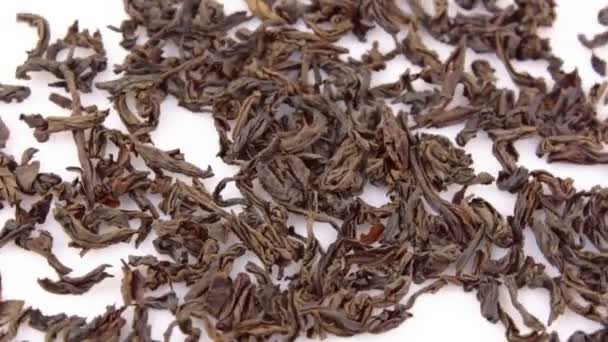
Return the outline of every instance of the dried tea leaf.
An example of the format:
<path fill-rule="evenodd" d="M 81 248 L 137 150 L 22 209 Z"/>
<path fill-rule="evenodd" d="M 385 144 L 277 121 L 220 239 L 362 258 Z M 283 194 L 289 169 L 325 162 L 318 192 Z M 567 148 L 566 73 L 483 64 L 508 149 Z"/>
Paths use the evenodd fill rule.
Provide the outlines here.
<path fill-rule="evenodd" d="M 370 227 L 368 232 L 361 235 L 359 240 L 363 243 L 366 244 L 371 244 L 379 240 L 381 237 L 385 229 L 384 225 L 380 224 L 375 224 Z"/>
<path fill-rule="evenodd" d="M 48 48 L 50 39 L 50 26 L 47 20 L 39 15 L 26 13 L 18 13 L 17 16 L 17 21 L 26 23 L 33 27 L 36 27 L 39 38 L 36 47 L 32 50 L 28 52 L 28 58 L 35 58 L 42 57 Z"/>
<path fill-rule="evenodd" d="M 136 306 L 130 333 L 127 337 L 125 341 L 140 342 L 153 342 L 152 335 L 152 330 L 151 326 L 148 321 L 148 310 Z"/>
<path fill-rule="evenodd" d="M 604 46 L 608 43 L 608 31 L 594 35 L 592 39 L 588 39 L 585 35 L 580 34 L 579 33 L 578 38 L 582 45 L 589 49 L 593 49 L 598 48 Z"/>
<path fill-rule="evenodd" d="M 176 327 L 192 342 L 201 339 L 200 319 L 211 339 L 221 341 L 296 340 L 301 334 L 313 338 L 387 332 L 405 322 L 420 295 L 436 293 L 449 283 L 476 292 L 484 319 L 504 326 L 506 340 L 520 342 L 559 341 L 517 298 L 520 288 L 545 289 L 550 293 L 550 324 L 569 308 L 573 313 L 601 323 L 607 323 L 606 276 L 608 189 L 576 190 L 572 181 L 521 165 L 515 143 L 531 137 L 540 141 L 536 152 L 550 161 L 583 164 L 607 163 L 608 124 L 598 118 L 596 106 L 605 89 L 600 84 L 587 91 L 578 71 L 567 71 L 540 30 L 555 23 L 557 2 L 541 0 L 517 1 L 503 8 L 496 0 L 437 0 L 428 5 L 418 0 L 407 0 L 407 10 L 394 0 L 333 1 L 245 0 L 250 12 L 264 23 L 256 27 L 238 26 L 250 19 L 246 12 L 226 14 L 221 2 L 192 0 L 126 1 L 126 20 L 111 29 L 120 33 L 128 56 L 114 68 L 119 78 L 95 84 L 107 93 L 128 133 L 102 125 L 108 112 L 83 103 L 81 93 L 93 91 L 93 81 L 108 65 L 101 35 L 72 25 L 65 36 L 50 44 L 49 22 L 37 15 L 21 14 L 18 19 L 38 29 L 38 42 L 15 74 L 25 80 L 37 72 L 47 72 L 56 79 L 50 86 L 64 88 L 68 96 L 53 93 L 48 99 L 70 116 L 22 115 L 40 142 L 55 132 L 72 131 L 79 163 L 75 178 L 63 181 L 56 175 L 42 172 L 31 148 L 18 160 L 0 151 L 0 197 L 17 210 L 0 232 L 0 247 L 10 242 L 43 256 L 61 275 L 59 281 L 41 280 L 40 284 L 60 293 L 83 293 L 108 276 L 103 265 L 82 277 L 67 277 L 68 270 L 52 254 L 52 230 L 35 233 L 36 225 L 44 223 L 54 197 L 54 217 L 81 252 L 128 241 L 137 233 L 136 247 L 153 231 L 156 256 L 132 256 L 123 264 L 121 290 L 124 304 L 134 310 L 133 323 L 123 331 L 125 308 L 108 307 L 105 313 L 89 322 L 82 317 L 59 314 L 49 316 L 20 304 L 5 319 L 0 340 L 14 339 L 23 322 L 43 332 L 47 341 L 152 341 L 148 309 L 166 310 L 176 316 L 163 337 L 169 342 Z M 160 126 L 166 100 L 172 96 L 184 109 L 212 116 L 220 140 L 219 158 L 238 169 L 210 191 L 201 180 L 213 174 L 188 162 L 178 150 L 165 151 L 155 147 L 152 133 Z M 418 131 L 423 127 L 445 127 L 464 124 L 455 141 L 462 147 L 484 131 L 493 141 L 493 154 L 502 167 L 497 176 L 497 188 L 517 195 L 513 215 L 504 218 L 491 203 L 473 194 L 471 185 L 493 183 L 493 174 L 474 172 L 473 158 L 447 138 Z M 375 43 L 360 57 L 349 55 L 342 39 L 352 35 L 362 42 L 378 26 L 395 39 L 394 49 Z M 496 54 L 519 89 L 502 88 L 499 75 L 485 59 L 467 60 L 469 49 L 485 56 Z M 372 81 L 399 56 L 418 67 L 400 72 L 396 81 L 377 85 Z M 553 277 L 524 250 L 526 231 L 530 230 L 541 254 L 560 273 Z M 525 334 L 501 305 L 503 284 L 528 330 Z M 375 207 L 360 197 L 370 183 L 387 191 L 387 201 Z M 535 60 L 547 65 L 551 80 L 531 76 L 519 61 Z M 325 249 L 314 236 L 324 222 L 337 231 L 337 238 Z M 424 41 L 427 34 L 455 49 L 445 61 Z M 602 341 L 607 333 L 602 329 L 595 332 L 575 332 L 569 340 Z M 589 39 L 579 37 L 585 46 L 598 47 L 608 42 L 606 32 Z M 306 236 L 290 225 L 294 216 L 306 216 Z M 7 100 L 24 98 L 27 90 L 6 88 Z M 228 184 L 234 185 L 241 195 L 223 199 Z M 235 268 L 252 253 L 261 263 L 248 262 L 243 271 Z M 603 75 L 606 64 L 594 55 L 593 68 Z M 174 291 L 175 285 L 189 288 L 182 301 Z M 0 144 L 6 144 L 9 130 L 0 125 Z M 422 287 L 402 303 L 413 282 Z M 145 295 L 166 286 L 171 289 L 161 295 Z M 194 178 L 188 185 L 172 172 Z M 391 103 L 408 109 L 394 114 Z M 286 274 L 292 264 L 300 265 L 295 274 Z M 459 190 L 448 201 L 444 195 L 453 189 Z M 141 168 L 135 158 L 141 157 L 148 168 Z M 135 202 L 136 209 L 126 210 L 126 202 Z M 301 18 L 308 30 L 294 25 Z M 88 51 L 84 56 L 75 53 L 77 48 Z M 506 250 L 497 258 L 495 248 Z M 454 3 L 462 9 L 453 14 Z"/>
<path fill-rule="evenodd" d="M 48 231 L 40 230 L 38 237 L 24 236 L 19 237 L 15 240 L 17 245 L 25 249 L 36 253 L 46 258 L 48 264 L 60 275 L 65 275 L 71 272 L 73 270 L 65 265 L 52 253 L 53 237 Z"/>
<path fill-rule="evenodd" d="M 500 315 L 501 311 L 499 301 L 499 287 L 497 283 L 493 281 L 488 280 L 481 283 L 479 286 L 477 293 L 477 298 L 480 302 L 482 316 L 492 323 L 497 323 L 500 319 Z"/>
<path fill-rule="evenodd" d="M 606 26 L 608 26 L 608 7 L 603 7 L 598 13 L 598 22 L 603 25 Z"/>
<path fill-rule="evenodd" d="M 81 248 L 85 251 L 89 249 L 103 248 L 116 243 L 129 241 L 133 235 L 137 233 L 137 230 L 123 227 L 111 229 L 110 231 L 101 233 L 94 233 L 89 229 L 63 206 L 57 204 L 53 210 L 53 214 L 56 220 L 71 239 L 70 246 Z"/>
<path fill-rule="evenodd" d="M 164 151 L 149 145 L 134 142 L 133 147 L 135 152 L 144 159 L 144 160 L 149 167 L 154 170 L 164 170 L 172 172 L 179 173 L 193 177 L 204 178 L 212 177 L 213 174 L 209 166 L 207 170 L 203 170 L 192 164 L 187 162 L 179 152 L 179 150 L 168 151 Z"/>
<path fill-rule="evenodd" d="M 0 231 L 0 248 L 1 248 L 12 241 L 16 238 L 30 232 L 35 228 L 31 225 L 27 224 L 20 224 L 13 219 L 8 219 L 5 223 L 3 227 Z"/>
<path fill-rule="evenodd" d="M 21 313 L 25 303 L 19 300 L 7 300 L 3 301 L 0 301 L 0 327 L 10 323 L 18 318 Z"/>
<path fill-rule="evenodd" d="M 92 287 L 105 279 L 114 276 L 104 271 L 105 269 L 111 267 L 111 265 L 102 265 L 80 277 L 72 277 L 61 275 L 59 281 L 53 281 L 47 278 L 41 279 L 38 280 L 39 285 L 45 290 L 52 293 L 65 295 L 66 294 L 80 295 L 89 291 Z"/>
<path fill-rule="evenodd" d="M 14 101 L 18 102 L 22 102 L 30 96 L 31 92 L 30 88 L 23 86 L 12 85 L 0 84 L 0 100 L 6 103 L 10 103 Z"/>
<path fill-rule="evenodd" d="M 0 149 L 6 147 L 6 144 L 10 136 L 10 130 L 2 120 L 0 117 Z"/>
<path fill-rule="evenodd" d="M 28 115 L 22 114 L 20 117 L 30 128 L 35 128 L 34 135 L 39 142 L 43 142 L 47 141 L 52 133 L 67 131 L 73 131 L 90 129 L 101 125 L 110 112 L 106 111 L 79 116 L 63 117 L 50 117 L 44 118 L 39 114 Z"/>
<path fill-rule="evenodd" d="M 597 73 L 601 76 L 606 76 L 606 62 L 598 57 L 596 56 L 598 55 L 593 54 L 591 59 L 591 63 L 594 70 Z"/>
<path fill-rule="evenodd" d="M 138 270 L 133 270 L 123 261 L 123 265 L 122 272 L 123 270 L 123 275 L 121 283 L 121 291 L 123 299 L 125 305 L 131 305 L 135 303 L 139 303 L 143 297 L 144 291 L 144 278 Z"/>
<path fill-rule="evenodd" d="M 66 341 L 72 342 L 81 341 L 115 341 L 119 339 L 122 327 L 126 324 L 126 320 L 121 316 L 126 308 L 124 307 L 117 309 L 113 306 L 108 306 L 104 314 L 96 317 L 87 324 L 81 324 L 66 331 L 65 336 Z"/>
<path fill-rule="evenodd" d="M 251 12 L 260 19 L 264 21 L 267 21 L 273 24 L 287 24 L 286 20 L 276 13 L 266 1 L 267 0 L 245 0 Z"/>

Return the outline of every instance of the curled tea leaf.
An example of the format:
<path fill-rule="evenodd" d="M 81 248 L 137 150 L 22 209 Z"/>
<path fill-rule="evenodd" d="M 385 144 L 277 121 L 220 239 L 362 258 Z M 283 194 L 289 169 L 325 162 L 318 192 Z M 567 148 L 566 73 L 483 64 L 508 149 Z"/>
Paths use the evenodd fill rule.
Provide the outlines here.
<path fill-rule="evenodd" d="M 68 131 L 84 130 L 94 128 L 102 124 L 110 112 L 98 112 L 86 115 L 66 117 L 50 117 L 44 118 L 39 114 L 28 115 L 22 114 L 20 117 L 30 128 L 35 128 L 34 135 L 39 142 L 46 142 L 49 138 L 50 134 L 59 132 Z"/>
<path fill-rule="evenodd" d="M 3 148 L 5 148 L 8 140 L 10 136 L 10 131 L 4 122 L 3 122 L 1 118 L 0 119 L 0 149 Z"/>
<path fill-rule="evenodd" d="M 30 88 L 23 86 L 12 85 L 0 84 L 0 101 L 8 103 L 15 101 L 18 102 L 22 102 L 30 96 L 31 92 Z"/>
<path fill-rule="evenodd" d="M 606 76 L 606 62 L 598 57 L 597 55 L 593 54 L 591 59 L 591 63 L 593 68 L 595 72 L 601 76 Z"/>
<path fill-rule="evenodd" d="M 155 147 L 137 142 L 134 142 L 134 151 L 140 156 L 141 156 L 149 167 L 154 170 L 164 170 L 172 172 L 179 173 L 193 177 L 206 178 L 213 176 L 211 169 L 203 170 L 192 164 L 184 160 L 183 155 L 179 154 L 179 150 L 169 151 L 163 151 Z"/>
<path fill-rule="evenodd" d="M 118 228 L 114 228 L 107 232 L 94 233 L 64 207 L 58 204 L 53 210 L 53 214 L 55 218 L 69 237 L 72 239 L 71 246 L 82 248 L 84 253 L 87 249 L 103 248 L 109 245 L 130 240 L 133 235 L 137 233 L 137 230 L 123 227 Z"/>
<path fill-rule="evenodd" d="M 73 270 L 64 265 L 55 255 L 52 251 L 53 241 L 52 235 L 47 231 L 42 230 L 37 237 L 18 237 L 16 240 L 16 244 L 23 248 L 34 252 L 46 258 L 48 263 L 58 274 L 63 275 L 70 273 Z"/>
<path fill-rule="evenodd" d="M 37 280 L 39 284 L 46 291 L 56 294 L 67 295 L 65 294 L 80 295 L 89 291 L 92 287 L 105 279 L 114 276 L 104 271 L 111 265 L 102 265 L 80 277 L 71 277 L 63 275 L 61 276 L 59 281 L 53 281 L 47 278 Z"/>
<path fill-rule="evenodd" d="M 48 48 L 49 43 L 50 39 L 50 26 L 47 20 L 39 15 L 27 13 L 21 13 L 17 15 L 17 21 L 26 23 L 31 26 L 36 27 L 39 38 L 36 47 L 32 50 L 28 51 L 28 58 L 33 58 L 42 57 Z"/>
<path fill-rule="evenodd" d="M 266 1 L 267 0 L 245 0 L 250 10 L 253 14 L 259 18 L 264 21 L 268 21 L 273 24 L 283 24 L 287 23 L 286 20 L 276 13 Z"/>
<path fill-rule="evenodd" d="M 379 240 L 384 232 L 385 228 L 382 224 L 375 224 L 370 227 L 370 228 L 368 232 L 364 234 L 361 234 L 360 241 L 365 244 L 371 244 Z"/>

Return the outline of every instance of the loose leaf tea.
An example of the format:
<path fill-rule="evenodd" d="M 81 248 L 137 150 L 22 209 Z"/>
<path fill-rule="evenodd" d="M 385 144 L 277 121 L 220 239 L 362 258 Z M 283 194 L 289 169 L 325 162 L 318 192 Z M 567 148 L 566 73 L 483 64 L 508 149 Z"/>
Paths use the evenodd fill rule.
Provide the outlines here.
<path fill-rule="evenodd" d="M 21 102 L 28 98 L 31 94 L 31 90 L 27 87 L 23 86 L 8 85 L 4 84 L 0 84 L 0 101 L 7 102 L 5 103 L 10 103 L 14 101 Z"/>
<path fill-rule="evenodd" d="M 106 267 L 107 269 L 111 265 L 101 265 L 83 276 L 79 277 L 61 276 L 60 281 L 53 281 L 47 278 L 38 280 L 38 282 L 42 288 L 49 292 L 57 294 L 77 294 L 79 295 L 84 293 L 91 289 L 95 284 L 100 282 L 104 279 L 113 276 L 105 272 Z"/>
<path fill-rule="evenodd" d="M 46 341 L 153 341 L 149 313 L 159 309 L 173 314 L 162 338 L 169 342 L 178 328 L 188 341 L 266 341 L 382 333 L 407 323 L 419 298 L 454 286 L 475 293 L 481 318 L 504 327 L 508 342 L 560 342 L 551 326 L 566 310 L 605 326 L 596 332 L 576 332 L 566 340 L 604 342 L 608 337 L 607 277 L 608 227 L 608 189 L 600 186 L 584 192 L 576 189 L 573 181 L 521 165 L 515 143 L 531 137 L 538 138 L 537 155 L 550 161 L 585 165 L 607 163 L 608 124 L 598 118 L 596 107 L 607 87 L 599 83 L 586 93 L 577 70 L 567 72 L 539 30 L 554 24 L 557 3 L 550 0 L 517 1 L 503 8 L 492 0 L 435 1 L 430 9 L 419 0 L 407 0 L 408 8 L 393 0 L 336 1 L 244 0 L 249 12 L 226 13 L 216 0 L 123 0 L 128 19 L 110 29 L 121 34 L 127 58 L 114 66 L 115 78 L 97 82 L 108 63 L 101 33 L 80 29 L 77 21 L 53 44 L 49 21 L 36 14 L 18 14 L 16 19 L 37 29 L 38 40 L 16 72 L 17 78 L 27 80 L 43 71 L 57 80 L 48 85 L 68 94 L 53 93 L 48 99 L 58 107 L 52 115 L 24 113 L 20 118 L 40 143 L 48 143 L 51 135 L 72 136 L 79 165 L 69 168 L 77 177 L 66 181 L 43 170 L 31 147 L 19 159 L 0 151 L 0 203 L 16 210 L 0 231 L 0 248 L 10 243 L 45 258 L 59 277 L 39 279 L 40 287 L 56 295 L 78 295 L 95 291 L 95 285 L 112 276 L 104 264 L 79 277 L 56 257 L 52 230 L 39 227 L 45 223 L 57 226 L 84 257 L 88 251 L 132 242 L 135 248 L 149 238 L 157 255 L 134 253 L 122 261 L 121 294 L 124 306 L 111 306 L 92 320 L 64 313 L 48 316 L 20 300 L 0 298 L 0 342 L 14 339 L 24 324 L 45 334 Z M 164 150 L 154 144 L 152 133 L 159 127 L 163 102 L 173 96 L 184 109 L 212 117 L 219 137 L 218 157 L 239 170 L 210 189 L 204 180 L 214 176 L 212 170 L 189 162 L 179 149 Z M 473 170 L 473 158 L 462 149 L 482 131 L 490 137 L 501 171 L 495 175 Z M 363 42 L 377 26 L 395 40 L 387 51 L 374 41 L 360 59 L 349 56 L 340 39 L 352 35 Z M 471 185 L 492 185 L 517 196 L 513 213 L 505 217 L 489 201 L 470 192 Z M 520 299 L 521 290 L 542 288 L 548 292 L 549 317 L 536 317 Z M 406 58 L 421 71 L 400 70 L 396 82 L 374 85 L 373 78 L 395 58 Z M 466 51 L 495 55 L 519 90 L 499 87 L 495 68 L 485 59 L 468 60 Z M 96 91 L 109 93 L 112 111 L 84 104 L 80 94 Z M 27 87 L 0 85 L 0 101 L 21 101 L 31 94 Z M 387 202 L 376 207 L 360 197 L 370 183 L 387 191 Z M 551 80 L 533 76 L 515 62 L 537 60 L 546 62 Z M 424 42 L 424 33 L 455 48 L 445 61 Z M 421 128 L 439 128 L 460 124 L 463 128 L 454 141 L 440 135 L 420 132 Z M 590 50 L 608 43 L 608 33 L 580 40 Z M 336 239 L 324 248 L 315 234 L 320 229 L 335 229 Z M 546 260 L 536 260 L 526 253 L 525 243 L 535 243 Z M 104 125 L 109 115 L 117 115 L 126 128 L 125 132 Z M 0 150 L 10 138 L 9 129 L 0 119 Z M 592 66 L 603 77 L 606 63 L 593 53 Z M 227 185 L 234 185 L 241 195 L 225 198 Z M 288 223 L 298 218 L 307 223 L 302 232 Z M 479 6 L 485 9 L 481 15 L 463 12 Z M 253 19 L 261 23 L 248 29 L 240 25 Z M 597 17 L 602 24 L 608 22 L 605 8 Z M 511 316 L 504 304 L 509 303 L 521 320 Z M 448 189 L 458 189 L 449 200 L 443 196 Z M 560 274 L 551 277 L 546 264 L 550 264 Z M 77 48 L 88 51 L 84 58 L 74 55 Z M 185 294 L 173 287 L 185 284 Z M 307 30 L 295 28 L 300 19 Z"/>
<path fill-rule="evenodd" d="M 580 33 L 578 37 L 582 45 L 591 50 L 601 47 L 605 46 L 608 42 L 608 31 L 594 35 L 591 39 Z M 593 52 L 591 60 L 592 69 L 601 76 L 606 76 L 606 61 L 599 57 Z M 598 22 L 602 25 L 608 26 L 608 5 L 599 11 L 597 17 Z"/>
<path fill-rule="evenodd" d="M 2 120 L 0 117 L 0 148 L 5 148 L 8 140 L 10 136 L 10 130 Z"/>
<path fill-rule="evenodd" d="M 608 26 L 608 6 L 607 6 L 603 8 L 598 12 L 598 22 L 603 25 L 606 26 Z"/>
<path fill-rule="evenodd" d="M 598 57 L 594 54 L 591 60 L 592 66 L 595 72 L 599 74 L 601 76 L 606 76 L 606 62 Z"/>

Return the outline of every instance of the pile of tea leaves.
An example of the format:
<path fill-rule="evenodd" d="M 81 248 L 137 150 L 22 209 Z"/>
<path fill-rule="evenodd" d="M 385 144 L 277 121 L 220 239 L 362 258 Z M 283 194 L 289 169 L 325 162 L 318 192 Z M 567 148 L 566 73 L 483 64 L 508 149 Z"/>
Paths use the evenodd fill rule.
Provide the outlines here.
<path fill-rule="evenodd" d="M 605 328 L 561 337 L 573 342 L 608 342 L 608 187 L 577 190 L 572 181 L 520 164 L 514 143 L 532 137 L 538 137 L 537 155 L 555 163 L 607 164 L 608 123 L 598 118 L 597 107 L 608 85 L 598 83 L 587 92 L 576 70 L 569 73 L 538 31 L 557 20 L 554 0 L 518 0 L 504 8 L 494 0 L 434 0 L 431 11 L 424 0 L 245 0 L 250 11 L 227 14 L 216 0 L 123 0 L 129 19 L 110 28 L 122 35 L 121 46 L 129 52 L 125 61 L 109 61 L 100 32 L 81 30 L 76 22 L 61 39 L 51 34 L 49 21 L 35 14 L 19 14 L 16 19 L 35 28 L 39 38 L 15 73 L 23 81 L 46 74 L 56 78 L 49 86 L 58 89 L 48 99 L 58 107 L 54 115 L 27 113 L 27 100 L 32 92 L 28 87 L 0 84 L 0 101 L 23 102 L 22 121 L 41 144 L 54 135 L 72 135 L 79 165 L 69 168 L 77 176 L 68 180 L 44 171 L 32 148 L 15 157 L 0 150 L 0 198 L 4 209 L 16 212 L 0 231 L 0 249 L 10 243 L 41 256 L 58 276 L 39 280 L 39 286 L 50 293 L 67 296 L 88 293 L 110 276 L 107 265 L 92 265 L 87 274 L 76 274 L 56 256 L 52 233 L 39 227 L 50 220 L 70 238 L 69 246 L 85 253 L 117 244 L 131 244 L 134 248 L 151 239 L 157 254 L 122 259 L 122 301 L 91 320 L 68 313 L 45 315 L 31 298 L 13 299 L 0 296 L 0 341 L 11 341 L 25 325 L 43 332 L 47 341 L 152 341 L 149 311 L 164 310 L 173 314 L 163 339 L 171 341 L 177 328 L 191 341 L 293 341 L 300 336 L 315 338 L 385 333 L 408 320 L 419 297 L 436 293 L 449 286 L 475 293 L 481 314 L 487 321 L 504 326 L 507 341 L 528 342 L 561 341 L 550 325 L 567 311 L 596 322 Z M 189 111 L 212 117 L 219 137 L 219 158 L 239 171 L 209 189 L 203 180 L 215 176 L 210 168 L 192 163 L 179 151 L 156 148 L 152 136 L 159 127 L 164 102 L 170 98 Z M 477 172 L 463 147 L 482 132 L 492 138 L 493 154 L 503 169 L 497 174 Z M 375 44 L 360 58 L 351 57 L 339 41 L 350 34 L 364 42 L 370 31 L 380 28 L 395 40 L 388 53 Z M 512 215 L 502 216 L 492 203 L 467 189 L 478 184 L 492 185 L 517 197 Z M 518 298 L 520 290 L 541 289 L 549 294 L 549 317 L 535 317 Z M 497 56 L 518 89 L 500 88 L 494 68 L 485 59 L 467 60 L 466 50 Z M 401 74 L 396 82 L 377 85 L 371 79 L 396 58 L 405 58 L 420 70 L 393 70 Z M 360 197 L 368 184 L 387 190 L 387 203 L 376 207 Z M 544 61 L 551 79 L 538 78 L 517 67 L 519 61 Z M 111 97 L 113 108 L 107 110 L 84 102 L 82 94 L 101 91 Z M 314 227 L 326 223 L 336 231 L 336 240 L 324 248 L 317 239 Z M 445 61 L 423 41 L 422 34 L 455 48 Z M 465 124 L 455 140 L 420 130 Z M 525 231 L 530 231 L 545 260 L 536 260 L 523 248 Z M 101 82 L 95 78 L 114 62 L 115 80 Z M 126 129 L 112 129 L 103 124 L 109 116 L 118 116 Z M 9 128 L 0 120 L 0 149 L 11 138 Z M 288 223 L 296 216 L 307 222 L 304 235 Z M 234 264 L 254 254 L 243 270 L 234 270 Z M 456 186 L 459 190 L 447 201 L 441 193 Z M 226 187 L 237 187 L 240 196 L 227 196 Z M 515 308 L 517 318 L 503 307 L 505 300 Z M 188 289 L 182 296 L 173 289 L 179 283 Z M 479 7 L 486 14 L 471 14 L 466 10 Z M 164 54 L 167 47 L 177 47 L 177 54 Z M 547 264 L 559 272 L 550 276 Z M 86 57 L 74 52 L 85 49 Z"/>

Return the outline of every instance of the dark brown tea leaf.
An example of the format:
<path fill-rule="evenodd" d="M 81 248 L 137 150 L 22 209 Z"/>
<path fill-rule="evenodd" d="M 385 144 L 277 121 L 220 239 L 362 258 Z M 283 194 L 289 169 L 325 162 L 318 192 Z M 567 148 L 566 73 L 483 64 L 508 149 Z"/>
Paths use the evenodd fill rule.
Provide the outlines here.
<path fill-rule="evenodd" d="M 31 92 L 30 88 L 23 86 L 0 84 L 0 101 L 7 102 L 5 103 L 10 103 L 14 101 L 18 102 L 22 102 L 30 96 Z"/>
<path fill-rule="evenodd" d="M 115 79 L 96 79 L 109 66 L 101 33 L 82 29 L 75 21 L 64 37 L 52 40 L 49 21 L 36 14 L 17 14 L 17 20 L 35 28 L 39 37 L 15 75 L 26 81 L 43 71 L 54 79 L 49 86 L 60 89 L 48 98 L 60 113 L 21 115 L 39 142 L 53 143 L 50 134 L 70 131 L 78 164 L 67 168 L 73 174 L 65 181 L 34 159 L 37 148 L 26 149 L 16 158 L 5 152 L 11 129 L 0 120 L 0 202 L 16 211 L 0 231 L 0 249 L 10 252 L 10 244 L 44 257 L 60 279 L 39 279 L 40 286 L 51 293 L 81 295 L 112 275 L 106 271 L 112 260 L 77 278 L 55 255 L 54 232 L 58 224 L 81 254 L 125 242 L 124 247 L 152 246 L 151 255 L 133 253 L 123 260 L 120 291 L 125 307 L 110 307 L 92 320 L 66 313 L 45 314 L 19 300 L 0 299 L 0 342 L 15 339 L 24 323 L 44 334 L 45 341 L 153 341 L 151 310 L 162 310 L 174 316 L 163 336 L 166 342 L 176 338 L 175 328 L 189 341 L 259 341 L 378 334 L 394 329 L 412 317 L 418 299 L 449 287 L 474 292 L 485 320 L 503 326 L 507 342 L 560 342 L 560 337 L 548 327 L 567 311 L 602 325 L 608 323 L 607 278 L 608 258 L 608 189 L 601 185 L 587 190 L 576 189 L 573 181 L 523 164 L 517 146 L 521 140 L 537 141 L 536 155 L 553 162 L 587 165 L 607 164 L 608 122 L 600 118 L 597 107 L 607 86 L 599 83 L 588 90 L 577 70 L 566 70 L 543 33 L 556 22 L 558 2 L 546 0 L 513 1 L 508 7 L 495 0 L 419 1 L 243 0 L 249 10 L 227 14 L 221 2 L 213 0 L 124 0 L 125 21 L 109 28 L 119 34 L 127 58 L 114 64 Z M 214 173 L 186 159 L 179 149 L 163 150 L 153 140 L 164 119 L 181 120 L 165 108 L 171 97 L 184 109 L 212 119 L 219 137 L 218 158 L 237 170 L 210 190 L 207 183 Z M 483 133 L 492 140 L 492 153 L 501 168 L 494 174 L 476 171 L 473 157 L 463 148 Z M 520 298 L 524 289 L 548 291 L 548 317 L 536 317 Z M 509 216 L 503 216 L 484 195 L 487 186 L 510 192 L 517 199 Z M 343 44 L 352 36 L 365 43 L 378 28 L 394 39 L 390 44 L 372 40 L 358 58 Z M 28 87 L 0 85 L 0 101 L 21 102 L 31 94 Z M 567 341 L 605 342 L 606 327 L 594 332 L 576 331 Z M 113 110 L 85 103 L 82 93 L 108 92 Z M 589 50 L 608 44 L 608 32 L 590 37 L 578 36 Z M 367 203 L 365 194 L 371 184 L 387 194 L 382 204 Z M 454 140 L 421 129 L 462 126 Z M 447 59 L 432 48 L 427 36 L 453 48 Z M 548 80 L 525 68 L 527 60 L 547 66 Z M 501 62 L 517 89 L 506 88 L 493 60 Z M 592 68 L 605 77 L 606 62 L 593 52 Z M 391 63 L 402 57 L 416 67 L 401 71 Z M 120 119 L 126 130 L 106 128 L 106 119 Z M 395 72 L 393 81 L 378 85 L 381 71 Z M 316 240 L 323 229 L 334 230 L 334 241 Z M 600 24 L 608 25 L 608 12 L 604 8 L 597 14 Z M 529 243 L 536 243 L 542 262 L 529 252 Z M 192 144 L 206 144 L 208 137 L 192 137 Z M 304 217 L 306 230 L 291 225 Z"/>
<path fill-rule="evenodd" d="M 110 265 L 102 265 L 80 277 L 73 277 L 62 275 L 59 281 L 53 281 L 47 278 L 39 279 L 38 282 L 42 288 L 51 293 L 64 295 L 67 294 L 80 295 L 85 293 L 90 290 L 93 286 L 107 278 L 113 276 L 105 271 L 106 268 L 111 267 Z"/>

